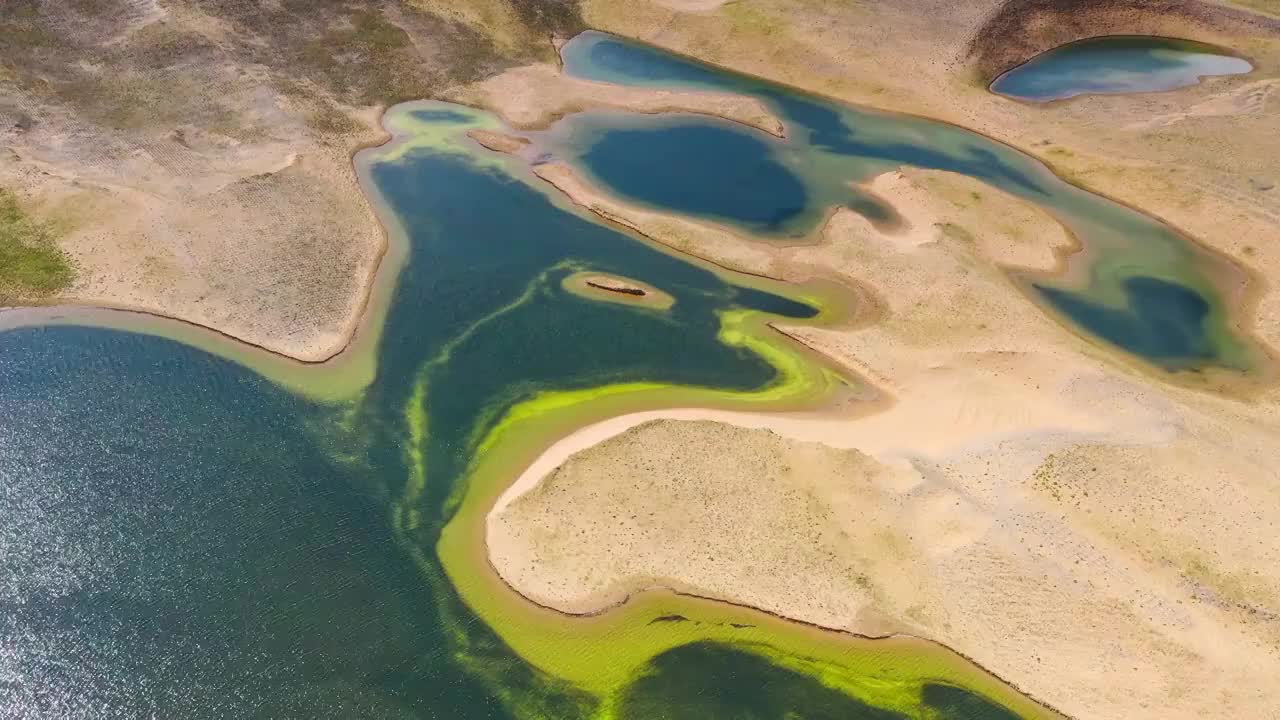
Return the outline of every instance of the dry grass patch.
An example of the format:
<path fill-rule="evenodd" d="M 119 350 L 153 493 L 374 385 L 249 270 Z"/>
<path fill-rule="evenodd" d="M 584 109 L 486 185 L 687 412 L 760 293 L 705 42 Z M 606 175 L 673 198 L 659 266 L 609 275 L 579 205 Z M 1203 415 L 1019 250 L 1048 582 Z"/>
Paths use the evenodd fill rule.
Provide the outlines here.
<path fill-rule="evenodd" d="M 19 299 L 44 297 L 68 287 L 74 279 L 74 270 L 65 254 L 55 245 L 53 233 L 48 225 L 28 215 L 21 206 L 16 195 L 0 187 L 0 304 L 7 304 Z"/>

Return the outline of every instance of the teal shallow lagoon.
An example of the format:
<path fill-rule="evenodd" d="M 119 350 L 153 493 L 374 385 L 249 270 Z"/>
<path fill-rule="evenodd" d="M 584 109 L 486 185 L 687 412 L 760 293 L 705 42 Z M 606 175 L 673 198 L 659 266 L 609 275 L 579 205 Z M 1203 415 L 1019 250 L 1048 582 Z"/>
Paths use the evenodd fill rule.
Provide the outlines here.
<path fill-rule="evenodd" d="M 1197 84 L 1204 77 L 1249 73 L 1253 68 L 1248 61 L 1209 45 L 1179 39 L 1139 36 L 1109 36 L 1075 42 L 1043 53 L 999 76 L 991 85 L 992 92 L 1025 100 L 1044 102 L 1091 94 L 1122 94 L 1165 91 Z"/>
<path fill-rule="evenodd" d="M 292 394 L 238 365 L 159 337 L 83 327 L 26 328 L 0 334 L 0 512 L 7 520 L 0 529 L 0 715 L 38 718 L 101 717 L 647 718 L 654 707 L 674 712 L 682 697 L 647 696 L 640 714 L 615 697 L 552 676 L 519 656 L 459 598 L 434 549 L 451 520 L 485 438 L 510 409 L 544 393 L 641 384 L 750 392 L 777 383 L 779 371 L 749 346 L 721 341 L 726 317 L 743 312 L 805 320 L 819 309 L 755 284 L 738 283 L 598 222 L 547 193 L 525 168 L 472 145 L 462 134 L 493 119 L 463 108 L 424 103 L 398 110 L 387 119 L 402 141 L 362 157 L 382 209 L 397 216 L 411 245 L 379 343 L 376 380 L 345 402 L 314 402 Z M 562 280 L 583 271 L 632 276 L 676 297 L 669 310 L 590 301 L 564 290 Z M 756 653 L 754 671 L 794 690 L 772 696 L 770 708 L 801 708 L 834 692 L 821 683 L 793 684 L 793 672 Z M 730 698 L 741 686 L 731 664 L 703 668 L 679 653 L 667 661 L 695 684 Z M 908 717 L 931 706 L 922 686 L 893 702 L 885 717 Z M 612 638 L 595 652 L 603 659 L 625 638 Z M 710 645 L 737 658 L 727 643 Z"/>
<path fill-rule="evenodd" d="M 460 520 L 478 461 L 498 451 L 486 443 L 516 410 L 574 393 L 588 399 L 605 388 L 672 388 L 688 393 L 767 394 L 786 381 L 791 348 L 775 336 L 769 353 L 752 344 L 734 318 L 820 320 L 821 303 L 789 287 L 710 271 L 596 219 L 552 193 L 518 161 L 482 150 L 464 137 L 468 128 L 497 126 L 485 113 L 435 102 L 400 107 L 386 117 L 398 140 L 359 159 L 383 217 L 404 227 L 409 251 L 380 334 L 374 382 L 343 401 L 314 402 L 267 381 L 247 368 L 158 337 L 85 327 L 25 328 L 0 335 L 0 609 L 0 715 L 42 718 L 114 717 L 653 718 L 699 709 L 703 716 L 732 716 L 747 698 L 757 717 L 995 718 L 1041 714 L 1027 701 L 970 668 L 974 689 L 955 684 L 957 660 L 918 662 L 878 644 L 870 662 L 845 653 L 815 673 L 817 647 L 836 642 L 826 635 L 802 653 L 743 624 L 700 630 L 697 621 L 641 624 L 625 633 L 596 636 L 560 617 L 532 629 L 501 617 L 491 626 L 469 605 L 437 550 L 446 531 Z M 788 120 L 792 138 L 785 146 L 754 134 L 775 183 L 788 175 L 805 190 L 799 213 L 791 200 L 747 214 L 711 194 L 680 210 L 759 227 L 766 237 L 806 232 L 823 202 L 859 202 L 838 182 L 907 162 L 968 172 L 1053 205 L 1101 248 L 1078 295 L 1103 325 L 1163 323 L 1147 311 L 1119 320 L 1093 306 L 1128 309 L 1135 277 L 1158 277 L 1199 297 L 1214 297 L 1193 250 L 1155 222 L 1058 182 L 1041 166 L 978 136 L 930 122 L 862 112 L 687 62 L 640 46 L 617 44 L 615 58 L 641 69 L 675 67 L 700 82 L 762 94 Z M 626 658 L 628 649 L 660 637 L 664 647 L 615 688 L 568 680 L 512 650 L 513 637 L 546 631 L 571 651 L 552 655 L 601 675 Z M 675 297 L 669 310 L 588 300 L 564 289 L 565 279 L 584 271 L 635 278 Z M 710 120 L 592 115 L 569 119 L 568 150 L 624 125 L 637 145 L 670 126 L 741 132 Z M 1205 345 L 1194 337 L 1171 353 L 1221 364 L 1229 334 Z M 574 54 L 606 36 L 589 34 L 565 49 L 574 71 L 606 72 Z M 1206 328 L 1216 328 L 1224 310 L 1207 300 L 1185 304 Z M 1123 238 L 1137 231 L 1151 247 L 1139 254 Z M 709 156 L 744 147 L 708 143 Z M 726 182 L 744 169 L 728 164 Z"/>
<path fill-rule="evenodd" d="M 1079 332 L 1168 371 L 1222 368 L 1242 372 L 1263 361 L 1264 353 L 1235 331 L 1236 323 L 1223 300 L 1223 278 L 1242 278 L 1241 271 L 1153 218 L 1063 181 L 1038 161 L 981 135 L 944 123 L 856 108 L 759 79 L 714 68 L 648 46 L 589 31 L 575 38 L 562 49 L 566 72 L 588 79 L 645 87 L 676 87 L 739 93 L 759 98 L 784 122 L 787 138 L 782 141 L 717 120 L 688 115 L 650 122 L 615 113 L 584 113 L 564 118 L 540 139 L 553 154 L 571 162 L 590 178 L 621 197 L 648 205 L 666 204 L 666 196 L 688 176 L 719 189 L 781 176 L 789 188 L 797 181 L 805 188 L 810 207 L 787 215 L 791 236 L 812 232 L 830 207 L 844 205 L 880 221 L 890 212 L 876 200 L 858 195 L 855 185 L 904 164 L 968 175 L 1040 206 L 1059 220 L 1083 245 L 1083 251 L 1070 258 L 1064 279 L 1012 272 L 1031 295 Z M 705 137 L 715 133 L 757 135 L 769 154 L 772 168 L 785 168 L 789 178 L 775 170 L 749 178 L 738 163 L 728 162 Z M 687 193 L 674 211 L 748 228 L 758 207 L 734 211 L 701 193 Z M 1147 296 L 1149 288 L 1175 286 L 1179 296 L 1194 296 L 1202 307 L 1195 313 L 1135 311 L 1131 304 Z M 601 159 L 615 161 L 621 155 L 632 172 L 625 179 L 603 166 Z M 699 141 L 680 143 L 669 130 L 674 125 L 686 133 L 700 127 Z M 1171 330 L 1188 341 L 1164 344 L 1151 340 Z M 650 137 L 658 137 L 665 151 L 661 154 L 647 152 Z M 1107 311 L 1082 312 L 1085 305 Z M 1128 319 L 1117 324 L 1116 312 Z"/>

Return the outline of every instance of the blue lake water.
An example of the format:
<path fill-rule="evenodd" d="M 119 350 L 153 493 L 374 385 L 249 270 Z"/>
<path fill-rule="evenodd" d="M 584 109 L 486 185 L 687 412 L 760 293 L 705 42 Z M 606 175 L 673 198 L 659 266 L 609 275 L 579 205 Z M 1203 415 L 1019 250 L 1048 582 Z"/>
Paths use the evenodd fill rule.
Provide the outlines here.
<path fill-rule="evenodd" d="M 732 92 L 756 97 L 777 114 L 787 128 L 785 141 L 723 120 L 681 114 L 651 121 L 620 113 L 583 113 L 565 118 L 541 139 L 557 155 L 577 165 L 586 175 L 623 199 L 732 225 L 764 235 L 802 236 L 813 231 L 830 207 L 845 205 L 880 221 L 890 214 L 879 201 L 857 191 L 857 184 L 902 165 L 949 171 L 973 177 L 1029 201 L 1050 212 L 1087 246 L 1076 273 L 1087 280 L 1069 285 L 1023 275 L 1027 288 L 1064 321 L 1088 336 L 1170 371 L 1219 367 L 1244 371 L 1259 357 L 1247 340 L 1237 337 L 1214 278 L 1240 273 L 1161 222 L 1063 181 L 1037 161 L 981 135 L 950 125 L 851 107 L 753 77 L 732 73 L 601 33 L 586 32 L 563 48 L 565 71 L 581 78 L 644 87 L 669 87 Z M 1196 298 L 1197 312 L 1150 311 L 1173 296 Z M 754 202 L 738 204 L 725 200 L 738 187 Z M 796 208 L 797 185 L 803 187 L 808 207 Z M 1174 331 L 1183 341 L 1162 343 L 1152 340 Z"/>
<path fill-rule="evenodd" d="M 490 432 L 510 409 L 543 393 L 634 382 L 745 391 L 771 387 L 780 374 L 767 358 L 720 336 L 728 313 L 752 312 L 800 321 L 818 312 L 777 285 L 717 273 L 673 256 L 554 197 L 527 169 L 466 142 L 462 133 L 493 118 L 466 108 L 427 103 L 392 112 L 441 142 L 408 143 L 367 155 L 370 186 L 406 231 L 410 258 L 399 274 L 377 350 L 377 377 L 367 389 L 340 402 L 315 402 L 276 386 L 244 367 L 163 338 L 85 327 L 30 328 L 0 333 L 0 707 L 2 718 L 154 717 L 599 718 L 713 717 L 1007 719 L 1012 711 L 975 691 L 931 680 L 890 698 L 847 695 L 753 647 L 711 642 L 688 643 L 654 655 L 638 675 L 607 697 L 551 675 L 520 656 L 460 598 L 435 551 Z M 965 172 L 1052 207 L 1103 250 L 1089 288 L 1039 287 L 1046 301 L 1099 338 L 1174 367 L 1225 364 L 1232 336 L 1219 332 L 1225 313 L 1196 269 L 1200 257 L 1163 225 L 1063 184 L 1036 163 L 977 135 L 936 123 L 859 111 L 596 34 L 586 34 L 564 49 L 570 71 L 622 81 L 737 89 L 765 99 L 793 129 L 786 143 L 716 121 L 589 114 L 567 119 L 565 150 L 577 149 L 612 189 L 678 211 L 758 228 L 763 238 L 805 232 L 827 205 L 846 202 L 875 216 L 877 206 L 845 183 L 904 162 Z M 563 290 L 562 279 L 582 270 L 621 275 L 654 285 L 676 298 L 667 311 L 587 300 Z M 631 147 L 676 154 L 693 144 L 710 167 L 674 166 L 689 176 L 675 179 L 631 156 Z M 614 639 L 582 650 L 608 658 Z M 1133 251 L 1131 234 L 1148 247 Z"/>
<path fill-rule="evenodd" d="M 397 285 L 380 344 L 376 381 L 359 396 L 340 404 L 310 402 L 263 380 L 244 367 L 165 339 L 110 330 L 74 327 L 32 328 L 0 333 L 0 517 L 0 716 L 27 718 L 158 717 L 600 718 L 602 698 L 543 673 L 512 652 L 457 596 L 433 553 L 485 433 L 509 408 L 542 392 L 639 381 L 742 390 L 769 386 L 777 372 L 754 352 L 720 342 L 720 312 L 747 308 L 801 320 L 816 313 L 810 305 L 729 281 L 551 200 L 533 176 L 478 161 L 485 154 L 422 147 L 370 167 L 379 193 L 406 228 L 412 252 Z M 585 270 L 629 275 L 651 282 L 677 298 L 668 312 L 584 300 L 561 287 L 564 276 Z M 685 668 L 704 688 L 734 687 L 737 652 L 715 644 L 724 662 Z M 643 685 L 620 690 L 641 708 L 677 708 L 685 696 Z M 424 126 L 465 133 L 475 112 L 418 112 Z M 831 692 L 813 681 L 773 703 L 800 708 Z M 763 660 L 755 660 L 758 673 L 793 676 Z M 425 488 L 414 488 L 409 478 L 426 476 Z M 611 717 L 651 718 L 623 710 Z M 413 427 L 430 428 L 418 442 Z"/>
<path fill-rule="evenodd" d="M 1197 84 L 1203 77 L 1242 74 L 1254 69 L 1248 61 L 1209 45 L 1176 39 L 1138 36 L 1110 36 L 1076 42 L 1046 52 L 1004 73 L 991 84 L 991 91 L 1020 99 L 1043 102 L 1090 94 L 1123 94 L 1164 91 Z"/>

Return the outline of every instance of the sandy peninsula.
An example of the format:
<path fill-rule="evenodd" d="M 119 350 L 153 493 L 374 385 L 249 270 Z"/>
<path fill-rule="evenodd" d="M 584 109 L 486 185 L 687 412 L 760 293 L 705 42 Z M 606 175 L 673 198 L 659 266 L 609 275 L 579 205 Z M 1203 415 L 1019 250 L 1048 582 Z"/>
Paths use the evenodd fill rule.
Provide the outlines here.
<path fill-rule="evenodd" d="M 490 559 L 507 583 L 536 602 L 571 613 L 595 613 L 647 589 L 662 587 L 750 606 L 831 628 L 870 635 L 907 633 L 944 643 L 1057 709 L 1080 718 L 1263 717 L 1280 705 L 1270 680 L 1280 668 L 1280 552 L 1270 529 L 1279 521 L 1271 449 L 1280 438 L 1280 410 L 1274 389 L 1240 403 L 1177 387 L 1063 330 L 1014 287 L 1005 268 L 1052 269 L 1076 243 L 1055 221 L 1029 206 L 958 175 L 907 169 L 877 177 L 868 188 L 898 209 L 904 227 L 885 231 L 846 211 L 831 217 L 817 246 L 772 249 L 712 224 L 640 209 L 592 188 L 562 163 L 537 166 L 539 176 L 597 215 L 729 268 L 791 280 L 826 277 L 856 286 L 879 311 L 870 325 L 838 329 L 782 328 L 862 375 L 892 401 L 867 414 L 747 415 L 693 409 L 626 416 L 583 429 L 550 448 L 499 500 L 488 521 Z M 1043 157 L 1061 171 L 1082 154 L 1110 148 L 1118 162 L 1093 161 L 1071 178 L 1176 221 L 1187 220 L 1195 236 L 1265 275 L 1276 260 L 1263 249 L 1277 202 L 1263 193 L 1208 193 L 1239 157 L 1247 174 L 1272 80 L 1264 73 L 1157 97 L 1072 101 L 1055 113 L 975 94 L 967 76 L 934 72 L 914 101 L 918 110 L 975 126 Z M 1224 154 L 1210 160 L 1203 145 L 1177 145 L 1179 183 L 1144 176 L 1171 148 L 1158 129 L 1174 127 Z M 1263 339 L 1275 345 L 1275 296 L 1260 292 L 1255 324 Z M 1211 209 L 1241 221 L 1225 234 L 1189 209 Z M 706 20 L 699 41 L 738 42 Z M 845 92 L 841 96 L 884 105 L 885 92 Z M 658 41 L 682 37 L 687 26 L 666 25 Z M 1224 134 L 1222 121 L 1242 119 L 1243 135 Z M 830 62 L 856 79 L 853 62 Z"/>
<path fill-rule="evenodd" d="M 602 217 L 729 268 L 789 280 L 823 277 L 846 283 L 876 312 L 854 328 L 781 328 L 874 384 L 889 401 L 868 411 L 767 415 L 689 409 L 628 415 L 582 429 L 557 443 L 518 478 L 489 515 L 487 537 L 493 566 L 512 587 L 539 603 L 571 613 L 595 613 L 658 586 L 737 603 L 839 630 L 871 635 L 905 633 L 947 644 L 1038 699 L 1071 716 L 1097 718 L 1269 717 L 1280 707 L 1280 549 L 1275 447 L 1280 447 L 1280 392 L 1269 386 L 1232 399 L 1173 383 L 1069 332 L 1046 316 L 1009 280 L 1008 267 L 1050 270 L 1076 245 L 1057 223 L 1036 209 L 963 177 L 906 168 L 875 178 L 869 189 L 894 206 L 905 222 L 899 229 L 877 228 L 850 212 L 836 213 L 815 245 L 771 249 L 719 226 L 633 207 L 590 186 L 565 165 L 539 165 L 537 175 Z M 1239 5 L 1203 2 L 1007 2 L 843 5 L 796 0 L 692 9 L 680 3 L 591 1 L 583 9 L 590 25 L 852 102 L 940 118 L 986 133 L 1042 159 L 1069 180 L 1157 215 L 1253 273 L 1243 310 L 1260 340 L 1280 347 L 1280 296 L 1262 279 L 1280 270 L 1280 196 L 1275 192 L 1280 146 L 1265 140 L 1275 128 L 1280 67 L 1280 23 Z M 1155 33 L 1221 44 L 1248 55 L 1256 71 L 1168 93 L 1086 98 L 1042 106 L 993 97 L 985 86 L 999 72 L 1057 44 L 1093 35 Z"/>
<path fill-rule="evenodd" d="M 123 309 L 184 321 L 283 356 L 309 362 L 327 361 L 347 347 L 362 320 L 388 239 L 358 182 L 351 158 L 358 149 L 386 141 L 379 119 L 384 107 L 401 100 L 436 97 L 501 108 L 514 127 L 538 126 L 566 113 L 592 108 L 708 112 L 781 134 L 782 126 L 756 100 L 709 93 L 644 92 L 570 79 L 558 73 L 551 36 L 568 37 L 584 27 L 574 8 L 519 9 L 504 2 L 388 3 L 372 11 L 338 4 L 300 17 L 286 9 L 250 3 L 210 9 L 187 0 L 136 4 L 116 13 L 109 0 L 0 14 L 0 145 L 0 187 L 20 199 L 25 212 L 54 233 L 75 279 L 56 291 L 13 295 L 6 304 L 88 306 Z M 67 63 L 67 57 L 100 57 L 98 64 Z"/>
<path fill-rule="evenodd" d="M 755 251 L 769 262 L 754 267 L 742 252 L 721 260 L 794 280 L 835 272 L 883 299 L 884 317 L 869 326 L 849 329 L 782 328 L 865 377 L 893 400 L 861 416 L 736 414 L 693 409 L 626 416 L 584 429 L 553 447 L 503 495 L 489 519 L 490 558 L 503 578 L 534 601 L 572 613 L 597 612 L 648 588 L 662 587 L 738 603 L 839 630 L 871 635 L 905 633 L 945 643 L 1054 708 L 1076 717 L 1153 718 L 1263 715 L 1280 704 L 1272 679 L 1280 669 L 1280 546 L 1271 530 L 1280 519 L 1271 458 L 1280 429 L 1275 393 L 1247 404 L 1181 388 L 1130 368 L 1052 322 L 1011 284 L 999 264 L 1049 268 L 1071 240 L 1049 217 L 989 189 L 974 202 L 969 179 L 933 172 L 908 171 L 880 176 L 871 186 L 905 217 L 908 227 L 888 235 L 852 213 L 837 213 L 818 246 Z M 716 258 L 718 234 L 696 249 L 684 248 Z M 609 213 L 629 217 L 626 205 L 614 203 Z"/>
<path fill-rule="evenodd" d="M 601 193 L 554 162 L 537 167 L 539 177 L 596 214 L 725 267 L 786 280 L 826 279 L 845 284 L 870 309 L 856 326 L 780 328 L 872 384 L 888 400 L 863 411 L 754 416 L 692 409 L 619 418 L 581 430 L 553 447 L 502 496 L 487 522 L 492 566 L 515 590 L 540 603 L 571 613 L 597 612 L 648 588 L 664 587 L 759 608 L 840 631 L 916 635 L 952 647 L 1033 696 L 1074 717 L 1134 719 L 1273 716 L 1280 705 L 1280 485 L 1276 481 L 1280 391 L 1261 388 L 1248 398 L 1226 398 L 1170 383 L 1063 329 L 1013 285 L 1007 267 L 1052 269 L 1073 241 L 1049 216 L 957 175 L 905 169 L 876 177 L 868 189 L 897 209 L 902 226 L 880 229 L 848 211 L 834 213 L 813 245 L 769 249 L 721 227 L 646 211 Z M 533 27 L 505 7 L 491 23 L 475 4 L 389 2 L 369 16 L 344 5 L 292 23 L 266 3 L 220 14 L 177 0 L 100 18 L 69 8 L 49 20 L 72 40 L 3 55 L 0 98 L 1 184 L 18 189 L 33 214 L 57 223 L 79 278 L 55 300 L 141 309 L 212 327 L 248 343 L 308 361 L 328 358 L 347 342 L 385 242 L 350 164 L 352 149 L 381 140 L 377 114 L 390 102 L 429 95 L 484 106 L 519 128 L 541 127 L 566 113 L 595 108 L 712 113 L 781 135 L 785 129 L 757 102 L 714 94 L 636 92 L 568 79 L 558 72 L 547 41 L 590 25 L 848 101 L 943 119 L 987 134 L 1047 161 L 1063 176 L 1156 215 L 1265 278 L 1280 270 L 1280 143 L 1274 142 L 1280 75 L 1280 20 L 1235 3 L 1014 0 L 837 3 L 585 0 L 580 18 Z M 1165 94 L 1083 98 L 1042 107 L 993 96 L 985 88 L 996 73 L 1054 45 L 1092 35 L 1147 32 L 1225 44 L 1248 56 L 1258 70 Z M 1252 329 L 1271 347 L 1280 347 L 1280 293 L 1257 281 L 1249 289 Z M 45 35 L 17 33 L 30 19 L 3 17 L 6 43 Z M 101 77 L 115 78 L 111 94 L 86 95 Z M 497 150 L 520 150 L 521 142 L 489 137 Z M 60 58 L 100 56 L 102 63 L 68 64 Z M 276 56 L 298 60 L 299 73 L 274 62 Z"/>
<path fill-rule="evenodd" d="M 784 135 L 783 124 L 756 99 L 725 93 L 640 89 L 583 80 L 564 75 L 555 64 L 537 64 L 512 69 L 476 84 L 451 90 L 444 99 L 494 110 L 513 128 L 522 129 L 544 128 L 556 119 L 572 113 L 598 109 L 623 110 L 642 113 L 693 112 L 727 118 L 778 136 Z"/>

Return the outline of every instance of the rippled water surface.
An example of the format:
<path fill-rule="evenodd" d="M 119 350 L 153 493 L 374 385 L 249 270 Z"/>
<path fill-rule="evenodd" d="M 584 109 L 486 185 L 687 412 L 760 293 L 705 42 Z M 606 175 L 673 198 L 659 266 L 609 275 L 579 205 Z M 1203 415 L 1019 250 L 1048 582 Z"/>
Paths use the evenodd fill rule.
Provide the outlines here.
<path fill-rule="evenodd" d="M 770 718 L 1006 718 L 1035 706 L 943 651 L 810 638 L 814 635 L 672 598 L 624 612 L 636 622 L 573 621 L 534 610 L 487 581 L 482 550 L 445 551 L 449 528 L 475 521 L 475 483 L 486 459 L 538 432 L 538 419 L 589 400 L 678 386 L 697 397 L 781 397 L 807 382 L 840 382 L 757 322 L 767 318 L 814 319 L 821 301 L 761 280 L 714 273 L 572 208 L 516 160 L 485 151 L 465 138 L 466 129 L 499 126 L 484 112 L 420 102 L 387 115 L 397 141 L 359 159 L 384 218 L 404 227 L 410 255 L 399 276 L 378 345 L 376 380 L 361 392 L 341 401 L 308 401 L 238 365 L 159 337 L 80 327 L 30 328 L 0 333 L 0 717 L 70 718 L 127 717 Z M 558 151 L 615 191 L 657 206 L 757 229 L 763 239 L 808 232 L 829 205 L 845 203 L 875 218 L 884 208 L 846 183 L 904 162 L 965 172 L 1051 207 L 1103 248 L 1083 289 L 1045 284 L 1045 299 L 1105 341 L 1123 345 L 1173 326 L 1194 326 L 1182 340 L 1138 353 L 1224 364 L 1232 337 L 1216 331 L 1222 312 L 1182 240 L 1153 221 L 1064 185 L 1033 161 L 950 126 L 857 111 L 596 34 L 586 34 L 565 48 L 569 71 L 621 82 L 707 85 L 761 96 L 789 123 L 788 142 L 707 119 L 586 113 L 553 129 Z M 594 301 L 566 292 L 562 280 L 582 270 L 622 275 L 670 292 L 675 304 L 666 310 Z M 637 151 L 677 156 L 665 165 L 645 165 Z M 1138 234 L 1148 249 L 1137 255 L 1125 239 Z"/>

